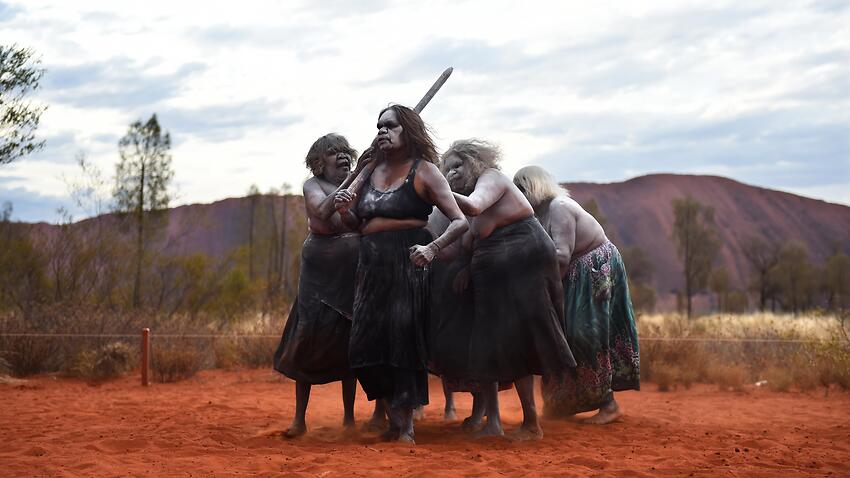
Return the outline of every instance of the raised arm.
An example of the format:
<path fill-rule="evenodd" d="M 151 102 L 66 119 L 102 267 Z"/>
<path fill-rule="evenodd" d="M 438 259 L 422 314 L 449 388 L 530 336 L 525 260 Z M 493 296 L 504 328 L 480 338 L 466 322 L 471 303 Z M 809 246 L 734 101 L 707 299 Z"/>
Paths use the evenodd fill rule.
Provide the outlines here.
<path fill-rule="evenodd" d="M 435 165 L 423 161 L 417 171 L 416 180 L 421 183 L 423 195 L 442 212 L 451 221 L 443 233 L 426 246 L 415 246 L 411 248 L 411 260 L 420 267 L 430 263 L 441 249 L 447 246 L 459 238 L 469 227 L 468 221 L 460 209 L 452 194 L 451 190 L 447 182 Z"/>
<path fill-rule="evenodd" d="M 550 224 L 550 232 L 555 246 L 559 269 L 562 278 L 566 275 L 575 246 L 576 234 L 576 216 L 566 203 L 555 198 L 549 206 Z"/>
<path fill-rule="evenodd" d="M 355 171 L 348 175 L 348 177 L 331 193 L 325 196 L 311 209 L 311 202 L 307 198 L 307 193 L 306 182 L 305 185 L 305 199 L 307 202 L 307 209 L 309 213 L 323 220 L 327 220 L 336 212 L 335 201 L 335 197 L 338 192 L 344 189 L 347 189 L 354 179 L 358 171 Z M 319 186 L 320 191 L 324 196 L 324 193 Z"/>
<path fill-rule="evenodd" d="M 486 170 L 478 179 L 473 192 L 468 197 L 458 193 L 452 193 L 455 199 L 462 212 L 469 216 L 478 216 L 495 203 L 504 195 L 505 191 L 504 176 L 493 170 Z"/>
<path fill-rule="evenodd" d="M 376 165 L 372 153 L 374 148 L 370 147 L 363 154 L 358 162 L 357 168 L 335 192 L 331 195 L 333 207 L 340 215 L 344 223 L 349 227 L 356 229 L 360 221 L 358 217 L 351 210 L 362 187 L 368 180 Z"/>

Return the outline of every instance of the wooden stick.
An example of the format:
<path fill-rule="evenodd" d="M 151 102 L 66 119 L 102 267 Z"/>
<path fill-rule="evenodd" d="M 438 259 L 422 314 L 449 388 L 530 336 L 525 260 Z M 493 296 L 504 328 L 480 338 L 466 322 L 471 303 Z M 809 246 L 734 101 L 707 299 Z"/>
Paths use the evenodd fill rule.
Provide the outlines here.
<path fill-rule="evenodd" d="M 414 108 L 414 110 L 418 115 L 422 111 L 447 80 L 453 71 L 453 67 L 449 67 L 442 73 Z M 370 177 L 376 165 L 374 161 L 371 164 L 367 165 L 351 183 L 347 189 L 353 193 L 358 194 L 363 185 Z M 376 147 L 373 142 L 373 147 Z"/>
<path fill-rule="evenodd" d="M 141 386 L 149 386 L 150 355 L 150 328 L 143 328 L 141 338 Z"/>

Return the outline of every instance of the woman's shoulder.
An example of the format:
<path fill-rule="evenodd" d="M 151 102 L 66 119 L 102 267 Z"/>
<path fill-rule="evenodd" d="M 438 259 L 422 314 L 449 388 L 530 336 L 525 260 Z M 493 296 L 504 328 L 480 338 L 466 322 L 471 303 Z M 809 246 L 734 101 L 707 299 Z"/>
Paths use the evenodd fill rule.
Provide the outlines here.
<path fill-rule="evenodd" d="M 437 165 L 433 163 L 422 158 L 413 158 L 413 164 L 415 169 L 417 173 L 423 173 L 427 175 L 431 175 L 436 174 L 442 176 Z"/>

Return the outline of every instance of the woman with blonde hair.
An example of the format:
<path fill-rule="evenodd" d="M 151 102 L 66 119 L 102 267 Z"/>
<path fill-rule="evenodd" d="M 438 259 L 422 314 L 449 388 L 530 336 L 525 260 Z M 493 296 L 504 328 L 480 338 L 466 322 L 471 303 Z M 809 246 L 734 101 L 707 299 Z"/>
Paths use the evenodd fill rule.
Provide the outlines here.
<path fill-rule="evenodd" d="M 554 242 L 564 291 L 565 318 L 564 329 L 578 367 L 562 376 L 545 376 L 543 389 L 547 415 L 571 416 L 577 413 L 598 410 L 597 414 L 584 422 L 594 424 L 612 423 L 623 414 L 614 397 L 614 391 L 639 390 L 639 345 L 624 263 L 617 248 L 610 242 L 599 222 L 570 197 L 567 190 L 559 186 L 547 171 L 537 166 L 529 166 L 519 170 L 514 177 L 514 183 L 527 197 L 541 223 Z"/>

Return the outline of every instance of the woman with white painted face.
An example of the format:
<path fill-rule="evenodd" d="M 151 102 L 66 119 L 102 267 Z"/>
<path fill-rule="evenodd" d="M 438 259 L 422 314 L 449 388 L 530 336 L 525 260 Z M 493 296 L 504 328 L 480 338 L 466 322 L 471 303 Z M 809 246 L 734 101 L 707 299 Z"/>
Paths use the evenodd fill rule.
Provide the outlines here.
<path fill-rule="evenodd" d="M 437 168 L 438 156 L 424 123 L 416 112 L 404 106 L 393 105 L 381 111 L 378 119 L 374 171 L 362 192 L 343 190 L 336 195 L 337 210 L 342 214 L 350 214 L 352 206 L 361 223 L 361 245 L 357 273 L 353 320 L 349 350 L 350 364 L 370 400 L 383 400 L 387 406 L 391 425 L 385 439 L 414 443 L 413 409 L 428 403 L 428 376 L 425 332 L 428 310 L 428 266 L 438 252 L 463 234 L 469 225 L 460 210 L 445 179 Z M 434 240 L 425 227 L 433 206 L 437 206 L 450 220 L 448 228 Z"/>

